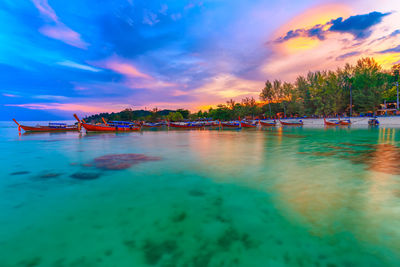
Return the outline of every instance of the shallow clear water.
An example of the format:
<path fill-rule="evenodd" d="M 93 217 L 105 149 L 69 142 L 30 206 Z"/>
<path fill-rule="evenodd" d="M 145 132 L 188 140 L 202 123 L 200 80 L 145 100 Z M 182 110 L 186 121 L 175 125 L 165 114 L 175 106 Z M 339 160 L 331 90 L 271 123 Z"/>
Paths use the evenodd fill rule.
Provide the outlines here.
<path fill-rule="evenodd" d="M 3 122 L 0 129 L 0 178 L 0 266 L 285 266 L 400 266 L 400 129 L 327 129 L 283 128 L 262 130 L 190 131 L 148 131 L 124 134 L 85 134 L 71 133 L 18 135 L 16 128 Z M 109 158 L 112 166 L 99 165 L 94 159 L 106 155 L 128 153 L 143 154 L 151 158 L 142 158 L 129 167 L 114 157 Z"/>

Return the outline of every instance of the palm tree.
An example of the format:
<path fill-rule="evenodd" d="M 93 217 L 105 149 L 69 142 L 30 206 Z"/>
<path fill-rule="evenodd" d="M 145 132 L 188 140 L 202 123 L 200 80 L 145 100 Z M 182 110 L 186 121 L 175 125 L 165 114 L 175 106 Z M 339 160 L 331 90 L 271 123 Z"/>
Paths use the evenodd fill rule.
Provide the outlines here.
<path fill-rule="evenodd" d="M 270 104 L 273 99 L 274 94 L 273 87 L 272 83 L 268 80 L 267 80 L 265 84 L 265 86 L 262 90 L 260 94 L 260 99 L 265 102 L 267 102 L 268 100 L 270 115 L 271 118 L 272 116 L 271 106 Z"/>
<path fill-rule="evenodd" d="M 231 99 L 230 100 L 226 102 L 228 106 L 231 110 L 235 110 L 234 109 L 236 103 L 235 100 Z"/>

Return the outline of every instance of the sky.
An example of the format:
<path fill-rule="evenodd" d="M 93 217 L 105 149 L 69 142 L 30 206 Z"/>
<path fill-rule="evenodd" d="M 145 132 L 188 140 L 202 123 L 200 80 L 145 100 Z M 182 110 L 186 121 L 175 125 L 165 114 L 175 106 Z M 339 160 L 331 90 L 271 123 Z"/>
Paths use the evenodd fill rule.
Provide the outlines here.
<path fill-rule="evenodd" d="M 125 108 L 142 109 L 168 109 L 185 108 L 195 111 L 234 99 L 238 101 L 249 96 L 257 98 L 266 80 L 279 79 L 292 82 L 299 75 L 315 70 L 336 69 L 347 62 L 353 63 L 362 57 L 374 57 L 385 69 L 400 61 L 400 0 L 344 0 L 340 1 L 292 0 L 193 0 L 181 1 L 111 0 L 107 1 L 91 0 L 1 0 L 0 5 L 0 111 L 0 119 L 7 120 L 13 117 L 23 120 L 67 119 L 75 112 L 82 116 L 102 112 L 117 112 Z"/>

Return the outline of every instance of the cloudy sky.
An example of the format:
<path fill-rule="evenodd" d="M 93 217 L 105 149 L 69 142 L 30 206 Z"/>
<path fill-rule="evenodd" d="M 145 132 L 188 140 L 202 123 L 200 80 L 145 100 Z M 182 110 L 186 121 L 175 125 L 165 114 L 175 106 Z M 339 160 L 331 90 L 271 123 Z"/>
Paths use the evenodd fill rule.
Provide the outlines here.
<path fill-rule="evenodd" d="M 73 111 L 83 115 L 106 111 L 119 111 L 125 108 L 188 108 L 192 110 L 204 109 L 232 98 L 238 100 L 247 96 L 257 97 L 266 79 L 278 79 L 293 81 L 297 75 L 313 70 L 334 69 L 346 62 L 355 62 L 359 57 L 372 56 L 386 68 L 400 61 L 400 0 L 345 0 L 341 1 L 285 0 L 237 0 L 233 1 L 221 0 L 154 1 L 138 0 L 33 0 L 29 1 L 1 0 L 0 8 L 0 120 L 15 117 L 27 120 L 70 118 Z"/>

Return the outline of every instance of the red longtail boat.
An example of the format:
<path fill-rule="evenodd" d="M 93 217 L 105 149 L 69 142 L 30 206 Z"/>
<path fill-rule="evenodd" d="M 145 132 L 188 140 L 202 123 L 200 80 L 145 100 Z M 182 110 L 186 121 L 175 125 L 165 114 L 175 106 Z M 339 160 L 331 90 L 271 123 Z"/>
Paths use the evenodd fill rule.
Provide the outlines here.
<path fill-rule="evenodd" d="M 244 128 L 256 128 L 257 126 L 258 125 L 246 122 L 241 122 L 241 127 Z"/>
<path fill-rule="evenodd" d="M 261 127 L 262 126 L 276 126 L 276 124 L 277 124 L 275 120 L 273 122 L 269 121 L 264 121 L 260 120 Z"/>
<path fill-rule="evenodd" d="M 331 120 L 326 120 L 326 118 L 324 118 L 324 122 L 325 126 L 336 126 L 340 125 L 340 121 L 334 120 L 335 121 Z"/>
<path fill-rule="evenodd" d="M 110 125 L 106 123 L 104 124 L 98 125 L 90 124 L 80 120 L 76 114 L 74 114 L 74 116 L 80 124 L 86 131 L 91 132 L 122 132 L 139 131 L 141 128 L 132 124 L 128 126 L 124 125 L 115 125 L 117 124 Z"/>
<path fill-rule="evenodd" d="M 347 126 L 352 124 L 351 120 L 350 119 L 342 120 L 339 119 L 339 123 L 340 125 L 344 125 Z"/>
<path fill-rule="evenodd" d="M 287 122 L 279 120 L 279 123 L 280 121 L 281 125 L 286 126 L 302 126 L 304 124 L 302 120 L 296 121 Z"/>
<path fill-rule="evenodd" d="M 22 128 L 25 132 L 56 132 L 75 131 L 79 131 L 78 126 L 74 125 L 67 125 L 63 123 L 51 123 L 50 122 L 48 126 L 40 126 L 42 125 L 32 126 L 20 125 L 14 118 L 13 121 L 18 125 L 18 129 L 20 132 Z"/>
<path fill-rule="evenodd" d="M 236 122 L 221 122 L 221 126 L 223 127 L 232 128 L 239 128 L 241 127 L 240 123 Z"/>

